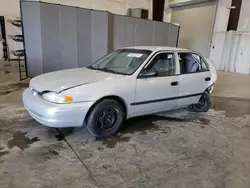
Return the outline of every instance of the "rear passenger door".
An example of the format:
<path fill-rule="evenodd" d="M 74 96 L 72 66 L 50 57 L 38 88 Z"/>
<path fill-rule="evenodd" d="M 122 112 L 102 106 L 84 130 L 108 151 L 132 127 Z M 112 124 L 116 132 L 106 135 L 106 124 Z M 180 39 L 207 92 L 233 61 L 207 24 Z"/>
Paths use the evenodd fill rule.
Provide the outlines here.
<path fill-rule="evenodd" d="M 211 83 L 211 76 L 212 76 L 209 70 L 209 67 L 207 63 L 202 56 L 192 52 L 181 52 L 183 53 L 178 53 L 178 58 L 180 67 L 180 71 L 179 84 L 180 82 L 179 90 L 178 103 L 178 107 L 183 107 L 188 105 L 197 103 L 204 92 L 210 85 Z"/>

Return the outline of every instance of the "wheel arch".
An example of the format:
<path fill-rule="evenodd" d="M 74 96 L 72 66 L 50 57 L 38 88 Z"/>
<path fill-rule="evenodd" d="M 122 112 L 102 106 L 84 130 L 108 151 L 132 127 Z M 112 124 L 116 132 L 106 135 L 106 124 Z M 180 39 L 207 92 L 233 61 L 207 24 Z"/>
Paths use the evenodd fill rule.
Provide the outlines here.
<path fill-rule="evenodd" d="M 122 106 L 124 110 L 124 116 L 126 120 L 127 116 L 127 112 L 128 112 L 127 104 L 124 99 L 118 96 L 114 95 L 108 95 L 110 96 L 105 96 L 96 101 L 90 108 L 87 113 L 84 120 L 84 122 L 85 124 L 91 112 L 96 105 L 101 101 L 107 99 L 111 99 L 116 101 L 120 103 Z"/>

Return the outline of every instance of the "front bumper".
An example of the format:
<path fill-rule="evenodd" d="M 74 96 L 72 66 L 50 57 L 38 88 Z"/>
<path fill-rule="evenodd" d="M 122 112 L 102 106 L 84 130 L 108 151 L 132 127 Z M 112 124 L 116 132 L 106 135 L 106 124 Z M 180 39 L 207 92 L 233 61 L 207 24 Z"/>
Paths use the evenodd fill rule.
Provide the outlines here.
<path fill-rule="evenodd" d="M 79 127 L 83 125 L 84 124 L 84 120 L 87 113 L 90 108 L 94 103 L 95 102 L 84 102 L 65 104 L 59 104 L 48 102 L 42 99 L 40 95 L 32 95 L 32 91 L 29 90 L 29 89 L 25 89 L 23 93 L 23 103 L 25 107 L 31 116 L 40 123 L 46 126 L 58 128 L 69 127 Z"/>

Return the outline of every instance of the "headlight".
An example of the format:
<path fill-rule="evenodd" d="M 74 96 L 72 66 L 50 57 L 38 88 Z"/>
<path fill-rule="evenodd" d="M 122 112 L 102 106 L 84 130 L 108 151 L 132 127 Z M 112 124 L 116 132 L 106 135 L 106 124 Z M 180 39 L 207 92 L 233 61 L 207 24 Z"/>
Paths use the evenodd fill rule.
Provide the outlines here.
<path fill-rule="evenodd" d="M 53 92 L 46 92 L 48 93 L 44 93 L 42 96 L 43 99 L 50 102 L 59 103 L 72 103 L 73 101 L 73 96 L 64 94 L 60 94 Z"/>

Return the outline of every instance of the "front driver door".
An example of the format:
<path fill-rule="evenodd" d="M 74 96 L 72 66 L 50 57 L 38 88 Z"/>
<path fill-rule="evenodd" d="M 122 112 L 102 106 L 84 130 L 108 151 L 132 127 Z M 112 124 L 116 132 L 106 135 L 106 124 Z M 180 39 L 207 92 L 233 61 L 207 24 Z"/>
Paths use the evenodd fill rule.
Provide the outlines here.
<path fill-rule="evenodd" d="M 135 102 L 130 105 L 134 106 L 136 116 L 137 115 L 140 115 L 153 113 L 172 109 L 177 107 L 177 99 L 179 87 L 179 67 L 177 63 L 176 53 L 163 52 L 156 54 L 152 60 L 146 67 L 142 72 L 145 71 L 153 70 L 157 71 L 158 75 L 151 77 L 138 77 L 136 83 Z"/>

